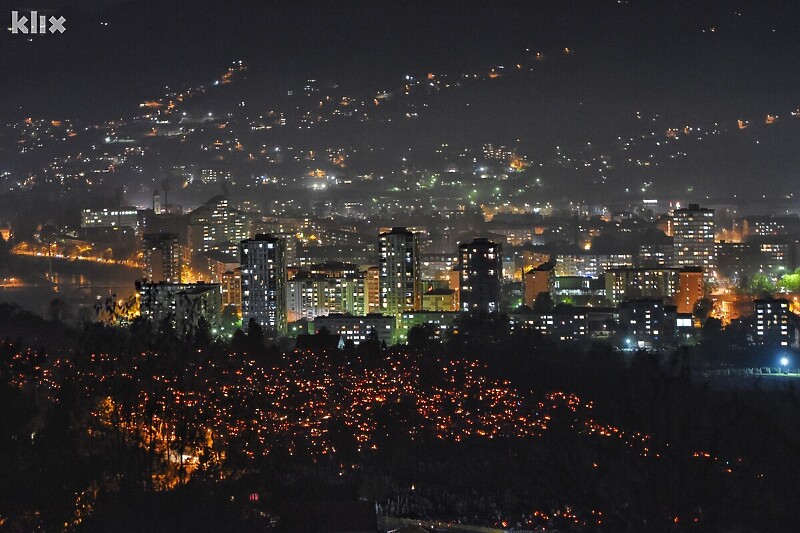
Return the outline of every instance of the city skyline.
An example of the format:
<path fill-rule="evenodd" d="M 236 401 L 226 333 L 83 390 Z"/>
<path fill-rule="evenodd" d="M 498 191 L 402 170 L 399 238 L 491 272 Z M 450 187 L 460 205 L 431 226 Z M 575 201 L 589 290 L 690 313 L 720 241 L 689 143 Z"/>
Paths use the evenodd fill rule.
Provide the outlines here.
<path fill-rule="evenodd" d="M 0 100 L 0 388 L 0 529 L 14 531 L 271 531 L 291 533 L 710 531 L 786 532 L 796 528 L 800 439 L 800 97 L 800 5 L 784 1 L 506 0 L 491 3 L 341 0 L 326 2 L 142 0 L 42 0 L 26 6 L 12 0 L 0 33 Z"/>

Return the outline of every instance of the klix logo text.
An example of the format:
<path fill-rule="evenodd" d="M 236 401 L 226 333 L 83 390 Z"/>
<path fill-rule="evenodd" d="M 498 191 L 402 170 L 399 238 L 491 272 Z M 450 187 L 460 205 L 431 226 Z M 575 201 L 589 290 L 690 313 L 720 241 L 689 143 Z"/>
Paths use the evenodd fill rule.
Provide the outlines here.
<path fill-rule="evenodd" d="M 31 34 L 64 33 L 66 19 L 62 16 L 57 17 L 53 16 L 39 15 L 37 11 L 30 11 L 26 16 L 17 11 L 12 11 L 11 18 L 11 32 L 14 34 Z"/>

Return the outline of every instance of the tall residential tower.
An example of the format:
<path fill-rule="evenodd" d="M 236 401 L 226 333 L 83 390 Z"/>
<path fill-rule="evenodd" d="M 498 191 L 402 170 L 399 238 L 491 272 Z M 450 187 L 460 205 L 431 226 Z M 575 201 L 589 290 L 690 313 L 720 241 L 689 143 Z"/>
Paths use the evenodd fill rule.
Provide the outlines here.
<path fill-rule="evenodd" d="M 476 238 L 470 243 L 464 243 L 459 246 L 460 296 L 460 310 L 466 312 L 478 312 L 493 313 L 501 311 L 502 246 L 484 238 Z"/>
<path fill-rule="evenodd" d="M 182 283 L 182 248 L 177 234 L 169 233 L 153 233 L 144 235 L 142 239 L 145 268 L 144 275 L 147 280 L 151 282 Z"/>
<path fill-rule="evenodd" d="M 698 204 L 690 204 L 688 208 L 676 209 L 673 214 L 673 226 L 674 248 L 673 260 L 675 267 L 698 267 L 702 268 L 707 279 L 712 276 L 716 269 L 715 242 L 715 232 L 714 209 L 701 208 Z"/>
<path fill-rule="evenodd" d="M 252 239 L 242 240 L 240 246 L 242 305 L 242 323 L 246 327 L 251 317 L 264 328 L 283 335 L 287 328 L 286 287 L 287 279 L 285 259 L 285 244 L 283 240 L 270 234 L 258 234 Z"/>
<path fill-rule="evenodd" d="M 404 227 L 396 227 L 389 231 L 380 235 L 378 245 L 379 262 L 380 304 L 380 312 L 386 315 L 397 316 L 406 311 L 411 311 L 421 308 L 420 261 L 417 235 Z"/>

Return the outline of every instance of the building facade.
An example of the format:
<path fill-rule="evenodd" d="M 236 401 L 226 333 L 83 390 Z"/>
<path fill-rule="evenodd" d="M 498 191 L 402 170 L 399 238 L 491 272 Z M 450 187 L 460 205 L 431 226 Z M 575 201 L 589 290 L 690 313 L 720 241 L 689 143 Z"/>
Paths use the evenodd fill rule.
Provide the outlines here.
<path fill-rule="evenodd" d="M 620 305 L 619 310 L 620 329 L 624 336 L 623 347 L 627 349 L 659 349 L 672 345 L 675 339 L 675 331 L 677 316 L 677 310 L 675 306 L 665 304 L 662 299 L 641 299 L 626 301 Z"/>
<path fill-rule="evenodd" d="M 484 238 L 476 238 L 470 243 L 464 243 L 459 246 L 460 299 L 460 311 L 465 312 L 474 312 L 495 313 L 501 310 L 502 249 L 501 245 Z"/>
<path fill-rule="evenodd" d="M 249 237 L 250 229 L 250 223 L 246 215 L 230 207 L 228 200 L 225 196 L 220 195 L 209 200 L 189 214 L 189 242 L 192 253 L 195 254 L 217 250 L 235 255 L 239 242 Z"/>
<path fill-rule="evenodd" d="M 380 315 L 354 316 L 346 314 L 328 314 L 330 315 L 316 317 L 311 326 L 314 333 L 320 332 L 324 328 L 331 334 L 340 336 L 346 340 L 350 340 L 356 345 L 366 340 L 373 339 L 391 346 L 395 341 L 395 334 L 396 322 L 395 317 Z"/>
<path fill-rule="evenodd" d="M 145 234 L 142 240 L 144 264 L 144 276 L 146 280 L 153 282 L 182 283 L 183 253 L 178 234 L 169 233 L 157 233 L 155 234 Z"/>
<path fill-rule="evenodd" d="M 615 306 L 626 300 L 648 298 L 657 298 L 664 299 L 671 298 L 678 292 L 680 280 L 680 269 L 674 268 L 623 268 L 621 269 L 612 269 L 606 272 L 606 295 L 610 303 Z"/>
<path fill-rule="evenodd" d="M 674 244 L 673 259 L 675 267 L 699 267 L 703 269 L 707 278 L 712 277 L 716 270 L 714 209 L 701 208 L 698 204 L 690 204 L 687 208 L 677 209 L 673 211 L 673 232 Z"/>
<path fill-rule="evenodd" d="M 523 276 L 524 304 L 532 307 L 538 295 L 544 292 L 553 295 L 555 278 L 554 273 L 553 263 L 547 262 L 524 272 Z"/>
<path fill-rule="evenodd" d="M 404 227 L 395 227 L 391 231 L 380 234 L 378 245 L 379 273 L 381 313 L 396 317 L 405 312 L 419 309 L 421 304 L 420 261 L 417 235 L 413 232 Z"/>
<path fill-rule="evenodd" d="M 240 245 L 242 302 L 242 321 L 246 328 L 251 317 L 264 328 L 282 334 L 286 332 L 287 325 L 285 244 L 283 240 L 270 234 L 258 234 L 252 239 L 243 240 Z"/>
<path fill-rule="evenodd" d="M 790 322 L 791 314 L 789 301 L 785 299 L 758 299 L 754 301 L 755 319 L 755 324 L 754 339 L 757 344 L 788 347 L 791 344 L 792 338 L 790 327 Z"/>
<path fill-rule="evenodd" d="M 132 207 L 121 207 L 123 208 L 85 209 L 81 211 L 81 228 L 112 227 L 130 227 L 136 229 L 138 226 L 138 212 L 136 208 Z"/>

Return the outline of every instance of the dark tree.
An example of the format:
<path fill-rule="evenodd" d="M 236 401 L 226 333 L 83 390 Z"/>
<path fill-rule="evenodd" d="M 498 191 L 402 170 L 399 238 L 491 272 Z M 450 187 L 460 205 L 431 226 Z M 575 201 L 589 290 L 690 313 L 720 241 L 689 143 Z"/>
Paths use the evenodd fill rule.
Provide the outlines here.
<path fill-rule="evenodd" d="M 703 297 L 696 302 L 693 309 L 693 315 L 697 318 L 703 323 L 704 323 L 710 314 L 713 309 L 713 302 L 709 298 Z"/>
<path fill-rule="evenodd" d="M 265 337 L 264 332 L 262 326 L 254 319 L 256 318 L 251 317 L 248 322 L 247 331 L 247 335 L 250 346 L 253 348 L 263 347 Z"/>
<path fill-rule="evenodd" d="M 537 313 L 546 313 L 551 312 L 554 308 L 554 303 L 552 297 L 549 292 L 543 292 L 538 293 L 533 304 L 533 311 Z"/>

